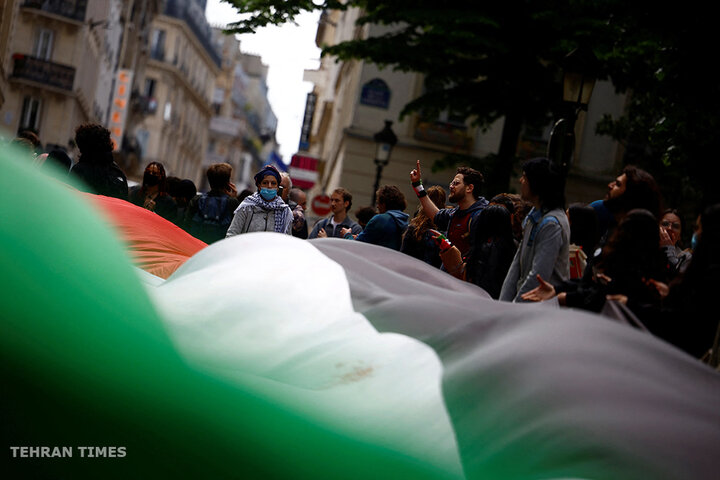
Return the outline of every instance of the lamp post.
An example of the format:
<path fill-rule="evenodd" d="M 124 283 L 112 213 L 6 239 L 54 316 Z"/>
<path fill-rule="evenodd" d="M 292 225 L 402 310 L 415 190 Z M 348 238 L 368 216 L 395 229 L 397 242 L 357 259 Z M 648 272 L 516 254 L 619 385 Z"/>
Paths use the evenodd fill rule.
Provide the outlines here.
<path fill-rule="evenodd" d="M 383 129 L 375 134 L 373 137 L 376 144 L 376 151 L 374 161 L 376 168 L 376 176 L 372 199 L 372 205 L 375 206 L 376 200 L 376 194 L 379 187 L 380 179 L 382 174 L 382 170 L 389 162 L 390 156 L 393 148 L 397 142 L 397 137 L 391 129 L 392 121 L 385 120 L 385 125 Z"/>
<path fill-rule="evenodd" d="M 596 81 L 599 68 L 599 62 L 591 50 L 580 46 L 567 55 L 562 63 L 563 71 L 563 94 L 564 112 L 562 117 L 554 124 L 550 136 L 547 155 L 553 164 L 562 171 L 563 175 L 567 174 L 569 170 L 575 145 L 575 124 L 580 110 L 586 110 Z"/>

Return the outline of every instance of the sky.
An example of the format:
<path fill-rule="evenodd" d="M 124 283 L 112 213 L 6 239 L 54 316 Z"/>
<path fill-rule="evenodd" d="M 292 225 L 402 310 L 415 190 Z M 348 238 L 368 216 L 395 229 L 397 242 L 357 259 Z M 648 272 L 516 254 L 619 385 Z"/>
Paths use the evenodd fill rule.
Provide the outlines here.
<path fill-rule="evenodd" d="M 315 42 L 319 12 L 301 14 L 297 19 L 298 25 L 288 24 L 281 26 L 264 27 L 253 34 L 238 35 L 241 52 L 260 55 L 264 64 L 268 65 L 268 99 L 278 120 L 276 139 L 280 145 L 279 152 L 285 163 L 289 163 L 293 154 L 297 152 L 307 93 L 312 90 L 312 84 L 303 80 L 303 70 L 308 69 L 317 69 L 319 65 L 320 51 Z M 239 15 L 232 6 L 219 0 L 208 0 L 206 11 L 207 21 L 213 26 L 224 26 L 238 19 Z"/>

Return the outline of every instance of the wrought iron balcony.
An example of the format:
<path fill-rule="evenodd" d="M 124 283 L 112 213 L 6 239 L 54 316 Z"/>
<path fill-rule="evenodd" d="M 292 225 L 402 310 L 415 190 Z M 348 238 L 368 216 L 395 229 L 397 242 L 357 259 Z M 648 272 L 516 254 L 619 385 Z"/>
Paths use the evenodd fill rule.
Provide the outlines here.
<path fill-rule="evenodd" d="M 40 59 L 27 55 L 17 53 L 12 56 L 14 64 L 11 78 L 27 80 L 64 90 L 68 92 L 72 92 L 74 82 L 75 68 L 70 66 L 63 65 Z"/>
<path fill-rule="evenodd" d="M 153 115 L 156 113 L 158 105 L 157 100 L 153 97 L 149 97 L 144 95 L 140 95 L 136 90 L 131 93 L 130 104 L 131 108 L 133 112 L 138 113 L 144 115 Z"/>
<path fill-rule="evenodd" d="M 87 6 L 87 0 L 25 0 L 22 6 L 26 8 L 30 8 L 40 10 L 49 13 L 72 19 L 80 22 L 84 22 Z"/>

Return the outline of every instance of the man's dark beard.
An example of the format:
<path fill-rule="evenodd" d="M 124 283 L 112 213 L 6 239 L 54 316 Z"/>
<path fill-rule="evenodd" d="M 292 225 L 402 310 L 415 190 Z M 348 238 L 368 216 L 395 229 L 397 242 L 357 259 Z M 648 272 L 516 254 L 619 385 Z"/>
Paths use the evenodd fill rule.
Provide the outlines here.
<path fill-rule="evenodd" d="M 464 198 L 464 194 L 461 192 L 456 192 L 455 194 L 451 194 L 448 198 L 448 200 L 452 203 L 457 203 Z"/>

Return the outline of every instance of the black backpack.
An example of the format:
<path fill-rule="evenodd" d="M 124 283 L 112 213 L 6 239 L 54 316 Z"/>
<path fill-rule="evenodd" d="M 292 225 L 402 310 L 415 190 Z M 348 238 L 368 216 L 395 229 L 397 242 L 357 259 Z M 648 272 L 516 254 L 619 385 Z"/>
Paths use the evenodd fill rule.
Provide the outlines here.
<path fill-rule="evenodd" d="M 228 206 L 230 199 L 228 195 L 211 196 L 207 194 L 203 194 L 198 198 L 197 209 L 192 218 L 189 228 L 189 233 L 195 237 L 209 244 L 219 240 L 225 238 L 227 230 L 233 219 L 234 213 Z"/>

